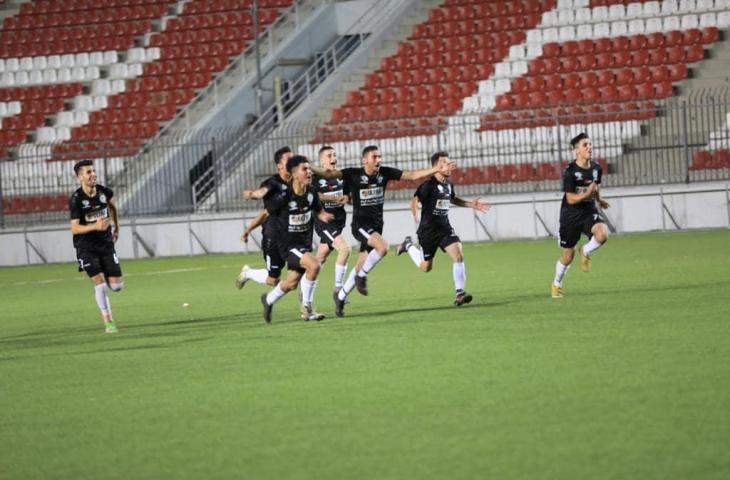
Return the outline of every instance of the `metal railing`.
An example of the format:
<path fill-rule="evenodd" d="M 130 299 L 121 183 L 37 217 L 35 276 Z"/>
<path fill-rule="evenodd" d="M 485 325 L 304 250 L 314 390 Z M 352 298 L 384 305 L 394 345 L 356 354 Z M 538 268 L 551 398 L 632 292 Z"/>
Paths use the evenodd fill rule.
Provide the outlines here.
<path fill-rule="evenodd" d="M 296 151 L 315 158 L 321 144 L 332 144 L 337 151 L 339 167 L 359 166 L 361 148 L 372 143 L 380 147 L 384 164 L 405 169 L 426 168 L 430 154 L 445 149 L 460 167 L 454 179 L 462 196 L 559 190 L 562 166 L 573 157 L 568 143 L 571 136 L 585 130 L 594 142 L 594 155 L 605 167 L 604 187 L 730 180 L 730 132 L 728 91 L 700 91 L 682 100 L 671 100 L 650 109 L 627 109 L 625 105 L 603 105 L 600 112 L 573 112 L 562 108 L 532 112 L 512 112 L 510 116 L 468 115 L 332 125 L 309 122 L 282 122 L 268 137 L 258 139 L 256 153 L 246 160 L 246 174 L 239 177 L 237 165 L 215 171 L 217 181 L 211 185 L 213 196 L 225 178 L 235 177 L 235 193 L 220 195 L 205 208 L 228 212 L 258 206 L 244 203 L 237 192 L 256 185 L 273 171 L 273 152 L 283 145 L 289 145 Z M 110 186 L 119 197 L 135 188 L 140 179 L 122 167 L 134 150 L 90 144 L 87 152 L 54 150 L 53 144 L 20 150 L 12 160 L 0 161 L 1 222 L 3 226 L 31 225 L 67 220 L 67 198 L 78 185 L 72 169 L 73 162 L 93 152 L 101 183 Z M 231 145 L 241 134 L 241 128 L 174 132 L 148 156 L 161 156 L 171 149 L 182 150 L 197 167 L 171 169 L 166 176 L 144 187 L 154 191 L 170 185 L 179 185 L 176 198 L 160 207 L 159 202 L 122 209 L 124 217 L 188 214 L 196 211 L 193 185 L 207 162 L 214 162 L 221 145 Z M 412 194 L 412 185 L 389 184 L 388 196 L 393 199 L 408 199 Z"/>

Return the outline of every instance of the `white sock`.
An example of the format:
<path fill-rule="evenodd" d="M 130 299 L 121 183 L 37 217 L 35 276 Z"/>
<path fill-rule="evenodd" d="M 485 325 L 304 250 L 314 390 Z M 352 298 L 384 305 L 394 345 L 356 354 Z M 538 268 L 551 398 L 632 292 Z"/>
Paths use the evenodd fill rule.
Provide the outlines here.
<path fill-rule="evenodd" d="M 596 250 L 602 246 L 603 245 L 594 238 L 596 237 L 592 237 L 589 242 L 582 247 L 583 255 L 588 257 L 590 256 L 592 252 Z"/>
<path fill-rule="evenodd" d="M 571 265 L 564 265 L 558 260 L 556 264 L 556 271 L 555 276 L 553 284 L 557 286 L 562 286 L 562 281 L 570 266 Z"/>
<path fill-rule="evenodd" d="M 111 308 L 107 293 L 107 285 L 104 283 L 94 286 L 95 294 L 95 299 L 98 306 L 100 310 L 103 315 L 107 315 L 111 314 Z"/>
<path fill-rule="evenodd" d="M 456 291 L 463 291 L 465 287 L 466 278 L 465 269 L 465 264 L 462 262 L 454 262 L 452 269 L 453 279 Z"/>
<path fill-rule="evenodd" d="M 362 277 L 366 277 L 368 274 L 377 264 L 382 258 L 375 249 L 371 250 L 366 258 L 361 270 L 358 272 L 358 276 Z"/>
<path fill-rule="evenodd" d="M 350 273 L 347 280 L 338 294 L 338 298 L 344 301 L 349 293 L 355 288 L 355 277 L 357 273 L 356 268 L 353 268 Z"/>
<path fill-rule="evenodd" d="M 343 286 L 343 283 L 345 275 L 347 269 L 347 265 L 343 265 L 335 264 L 335 288 L 339 288 Z"/>
<path fill-rule="evenodd" d="M 315 289 L 316 289 L 317 280 L 310 281 L 306 277 L 302 277 L 300 283 L 302 295 L 302 303 L 306 305 L 311 305 L 313 301 Z"/>
<path fill-rule="evenodd" d="M 280 288 L 280 284 L 278 284 L 266 295 L 266 301 L 268 305 L 272 305 L 287 293 Z"/>
<path fill-rule="evenodd" d="M 123 288 L 123 282 L 118 282 L 120 283 L 110 283 L 109 286 L 110 287 L 112 291 L 117 292 L 121 291 Z"/>
<path fill-rule="evenodd" d="M 268 277 L 268 269 L 249 269 L 246 274 L 246 277 L 260 284 L 265 284 Z"/>
<path fill-rule="evenodd" d="M 415 245 L 412 244 L 408 247 L 407 252 L 417 267 L 420 268 L 421 263 L 424 261 L 423 254 L 421 249 Z"/>

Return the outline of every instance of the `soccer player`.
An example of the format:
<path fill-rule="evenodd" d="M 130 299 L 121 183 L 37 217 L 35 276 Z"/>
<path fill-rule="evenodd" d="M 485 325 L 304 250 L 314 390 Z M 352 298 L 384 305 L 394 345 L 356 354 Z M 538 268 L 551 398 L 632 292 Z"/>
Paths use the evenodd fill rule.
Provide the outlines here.
<path fill-rule="evenodd" d="M 407 235 L 403 242 L 397 246 L 396 255 L 407 252 L 417 267 L 424 272 L 431 271 L 435 254 L 438 248 L 447 253 L 453 261 L 452 271 L 455 288 L 454 305 L 459 306 L 472 302 L 472 296 L 465 291 L 466 277 L 462 245 L 448 219 L 450 204 L 472 208 L 481 212 L 486 212 L 490 206 L 478 198 L 472 201 L 464 200 L 456 196 L 454 186 L 449 179 L 453 166 L 448 157 L 448 153 L 441 151 L 431 156 L 431 166 L 445 167 L 419 186 L 414 195 L 414 201 L 421 202 L 422 214 L 417 233 L 421 249 L 413 243 L 411 237 Z M 417 223 L 417 210 L 412 210 Z"/>
<path fill-rule="evenodd" d="M 363 167 L 328 170 L 314 167 L 314 172 L 321 177 L 331 179 L 342 178 L 346 189 L 350 192 L 353 205 L 353 215 L 351 226 L 353 235 L 360 243 L 360 253 L 356 267 L 352 269 L 344 285 L 333 297 L 335 304 L 335 312 L 338 317 L 344 316 L 344 307 L 349 293 L 356 287 L 363 296 L 368 294 L 366 278 L 368 274 L 388 252 L 388 243 L 382 238 L 384 196 L 387 183 L 391 180 L 416 180 L 427 177 L 447 168 L 440 166 L 413 171 L 404 171 L 394 168 L 381 166 L 382 157 L 377 146 L 372 145 L 364 148 L 362 154 Z"/>
<path fill-rule="evenodd" d="M 266 197 L 265 208 L 271 217 L 277 219 L 282 227 L 280 232 L 281 236 L 279 243 L 282 258 L 286 259 L 288 270 L 285 280 L 281 281 L 268 293 L 261 296 L 264 321 L 271 323 L 273 304 L 291 290 L 296 289 L 301 280 L 302 295 L 301 316 L 303 320 L 321 320 L 325 316 L 314 311 L 312 305 L 317 279 L 321 266 L 319 262 L 311 253 L 314 224 L 313 214 L 317 214 L 322 221 L 327 222 L 333 219 L 333 215 L 324 210 L 315 189 L 311 187 L 312 171 L 307 158 L 296 154 L 287 161 L 287 171 L 289 172 L 291 188 Z"/>
<path fill-rule="evenodd" d="M 592 253 L 603 245 L 608 240 L 608 229 L 605 222 L 596 206 L 596 201 L 602 210 L 608 208 L 609 204 L 600 197 L 600 186 L 602 175 L 602 168 L 596 163 L 591 161 L 592 155 L 592 144 L 587 134 L 581 132 L 569 142 L 577 158 L 568 165 L 563 174 L 563 187 L 564 195 L 562 201 L 560 215 L 559 242 L 562 252 L 557 262 L 554 280 L 551 286 L 551 298 L 563 298 L 562 281 L 574 257 L 575 249 L 582 232 L 590 239 L 580 250 L 580 265 L 583 272 L 589 272 Z"/>
<path fill-rule="evenodd" d="M 70 225 L 80 271 L 85 271 L 94 285 L 95 298 L 104 323 L 106 333 L 114 333 L 118 331 L 113 319 L 112 311 L 108 296 L 108 288 L 117 293 L 124 287 L 120 263 L 114 247 L 119 235 L 118 213 L 114 203 L 112 190 L 97 183 L 97 176 L 92 160 L 81 160 L 74 165 L 74 171 L 81 186 L 71 195 L 69 203 L 70 217 Z"/>
<path fill-rule="evenodd" d="M 345 227 L 346 219 L 345 205 L 349 199 L 344 189 L 344 182 L 341 178 L 335 179 L 328 179 L 314 175 L 312 184 L 318 193 L 324 209 L 329 213 L 333 214 L 334 218 L 331 222 L 326 223 L 315 218 L 315 231 L 320 238 L 320 242 L 316 256 L 318 261 L 323 264 L 332 251 L 336 250 L 334 290 L 336 291 L 342 288 L 349 258 L 351 247 L 342 233 Z M 328 170 L 334 170 L 337 162 L 335 149 L 331 146 L 323 146 L 319 151 L 319 159 L 321 168 Z"/>
<path fill-rule="evenodd" d="M 247 225 L 241 237 L 246 243 L 251 232 L 261 225 L 263 230 L 261 247 L 266 264 L 266 268 L 254 269 L 244 264 L 235 282 L 236 288 L 241 289 L 249 279 L 261 284 L 273 286 L 278 283 L 285 260 L 280 255 L 279 241 L 280 235 L 280 226 L 277 219 L 269 218 L 268 212 L 264 209 Z M 285 146 L 275 152 L 274 157 L 277 173 L 262 182 L 259 188 L 255 190 L 247 190 L 243 192 L 244 199 L 264 199 L 269 195 L 275 195 L 288 189 L 289 174 L 286 167 L 288 160 L 294 155 L 289 147 Z"/>

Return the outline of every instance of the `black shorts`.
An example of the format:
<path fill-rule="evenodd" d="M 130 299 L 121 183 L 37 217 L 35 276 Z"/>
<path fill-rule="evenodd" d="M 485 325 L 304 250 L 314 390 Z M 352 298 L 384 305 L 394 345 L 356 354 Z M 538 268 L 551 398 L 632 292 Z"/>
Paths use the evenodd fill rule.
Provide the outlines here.
<path fill-rule="evenodd" d="M 277 240 L 264 236 L 262 239 L 262 249 L 265 262 L 269 277 L 277 279 L 281 277 L 281 272 L 284 266 L 284 258 L 281 254 L 278 242 Z"/>
<path fill-rule="evenodd" d="M 113 247 L 109 249 L 77 249 L 76 253 L 78 265 L 78 270 L 86 272 L 90 278 L 102 273 L 106 278 L 113 277 L 122 277 L 122 273 L 119 259 Z"/>
<path fill-rule="evenodd" d="M 336 237 L 342 233 L 345 225 L 333 221 L 328 223 L 317 220 L 315 222 L 315 231 L 319 237 L 320 243 L 325 244 L 331 249 L 333 249 L 333 243 Z"/>
<path fill-rule="evenodd" d="M 285 258 L 287 263 L 287 268 L 291 271 L 295 271 L 304 274 L 306 269 L 301 265 L 300 260 L 306 253 L 311 252 L 311 248 L 304 247 L 298 246 L 293 246 L 287 250 Z"/>
<path fill-rule="evenodd" d="M 357 225 L 354 223 L 351 224 L 352 233 L 356 240 L 360 242 L 360 252 L 369 252 L 374 249 L 367 243 L 369 238 L 373 233 L 377 233 L 382 235 L 383 224 L 373 226 Z"/>
<path fill-rule="evenodd" d="M 427 231 L 417 233 L 420 245 L 423 253 L 424 260 L 428 261 L 432 259 L 436 252 L 437 248 L 441 248 L 443 252 L 449 245 L 460 242 L 460 238 L 455 233 L 453 229 L 449 230 L 431 232 Z"/>
<path fill-rule="evenodd" d="M 573 248 L 578 242 L 582 233 L 586 235 L 589 239 L 592 238 L 591 228 L 598 223 L 606 223 L 599 213 L 594 212 L 584 214 L 579 217 L 560 222 L 559 235 L 559 245 L 563 248 Z"/>

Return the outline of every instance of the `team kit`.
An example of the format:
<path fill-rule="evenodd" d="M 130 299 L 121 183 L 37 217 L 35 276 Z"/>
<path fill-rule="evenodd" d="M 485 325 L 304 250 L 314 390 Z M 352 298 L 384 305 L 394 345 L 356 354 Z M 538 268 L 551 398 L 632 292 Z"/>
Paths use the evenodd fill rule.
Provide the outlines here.
<path fill-rule="evenodd" d="M 431 168 L 404 170 L 381 165 L 382 159 L 378 146 L 373 145 L 363 148 L 361 167 L 338 169 L 335 148 L 325 145 L 320 148 L 318 164 L 286 147 L 276 150 L 273 160 L 277 171 L 256 189 L 243 191 L 243 199 L 262 202 L 262 209 L 245 228 L 241 239 L 246 242 L 254 230 L 261 227 L 264 267 L 242 266 L 234 285 L 240 290 L 250 281 L 272 287 L 260 297 L 264 322 L 272 323 L 274 304 L 292 290 L 299 290 L 300 318 L 305 321 L 322 320 L 326 316 L 315 309 L 313 301 L 322 265 L 332 253 L 336 253 L 332 299 L 335 315 L 343 318 L 353 290 L 368 296 L 368 275 L 389 252 L 390 247 L 383 237 L 385 192 L 389 181 L 423 181 L 412 196 L 411 211 L 418 226 L 415 240 L 408 235 L 394 248 L 397 256 L 406 254 L 421 272 L 431 271 L 436 253 L 439 249 L 451 258 L 454 289 L 453 303 L 457 308 L 469 304 L 474 299 L 466 290 L 466 272 L 462 242 L 448 219 L 451 205 L 487 212 L 490 206 L 478 198 L 470 200 L 460 198 L 450 178 L 456 166 L 445 151 L 437 152 L 430 157 Z M 97 183 L 97 176 L 92 160 L 82 160 L 73 167 L 80 186 L 71 196 L 69 203 L 71 228 L 79 269 L 88 275 L 94 287 L 94 295 L 107 333 L 117 333 L 108 291 L 119 292 L 123 287 L 122 268 L 114 247 L 120 233 L 113 190 Z M 550 297 L 557 299 L 563 296 L 562 282 L 573 260 L 581 234 L 589 240 L 578 249 L 581 271 L 589 272 L 592 254 L 608 240 L 608 228 L 601 212 L 610 205 L 601 198 L 600 186 L 603 170 L 592 158 L 592 142 L 584 132 L 569 141 L 576 157 L 562 173 L 563 195 L 560 211 L 559 243 L 561 251 L 550 288 Z M 349 231 L 357 242 L 358 257 L 355 266 L 346 274 L 352 248 L 346 238 L 347 203 L 353 205 Z M 319 241 L 315 249 L 313 243 L 315 232 Z"/>

